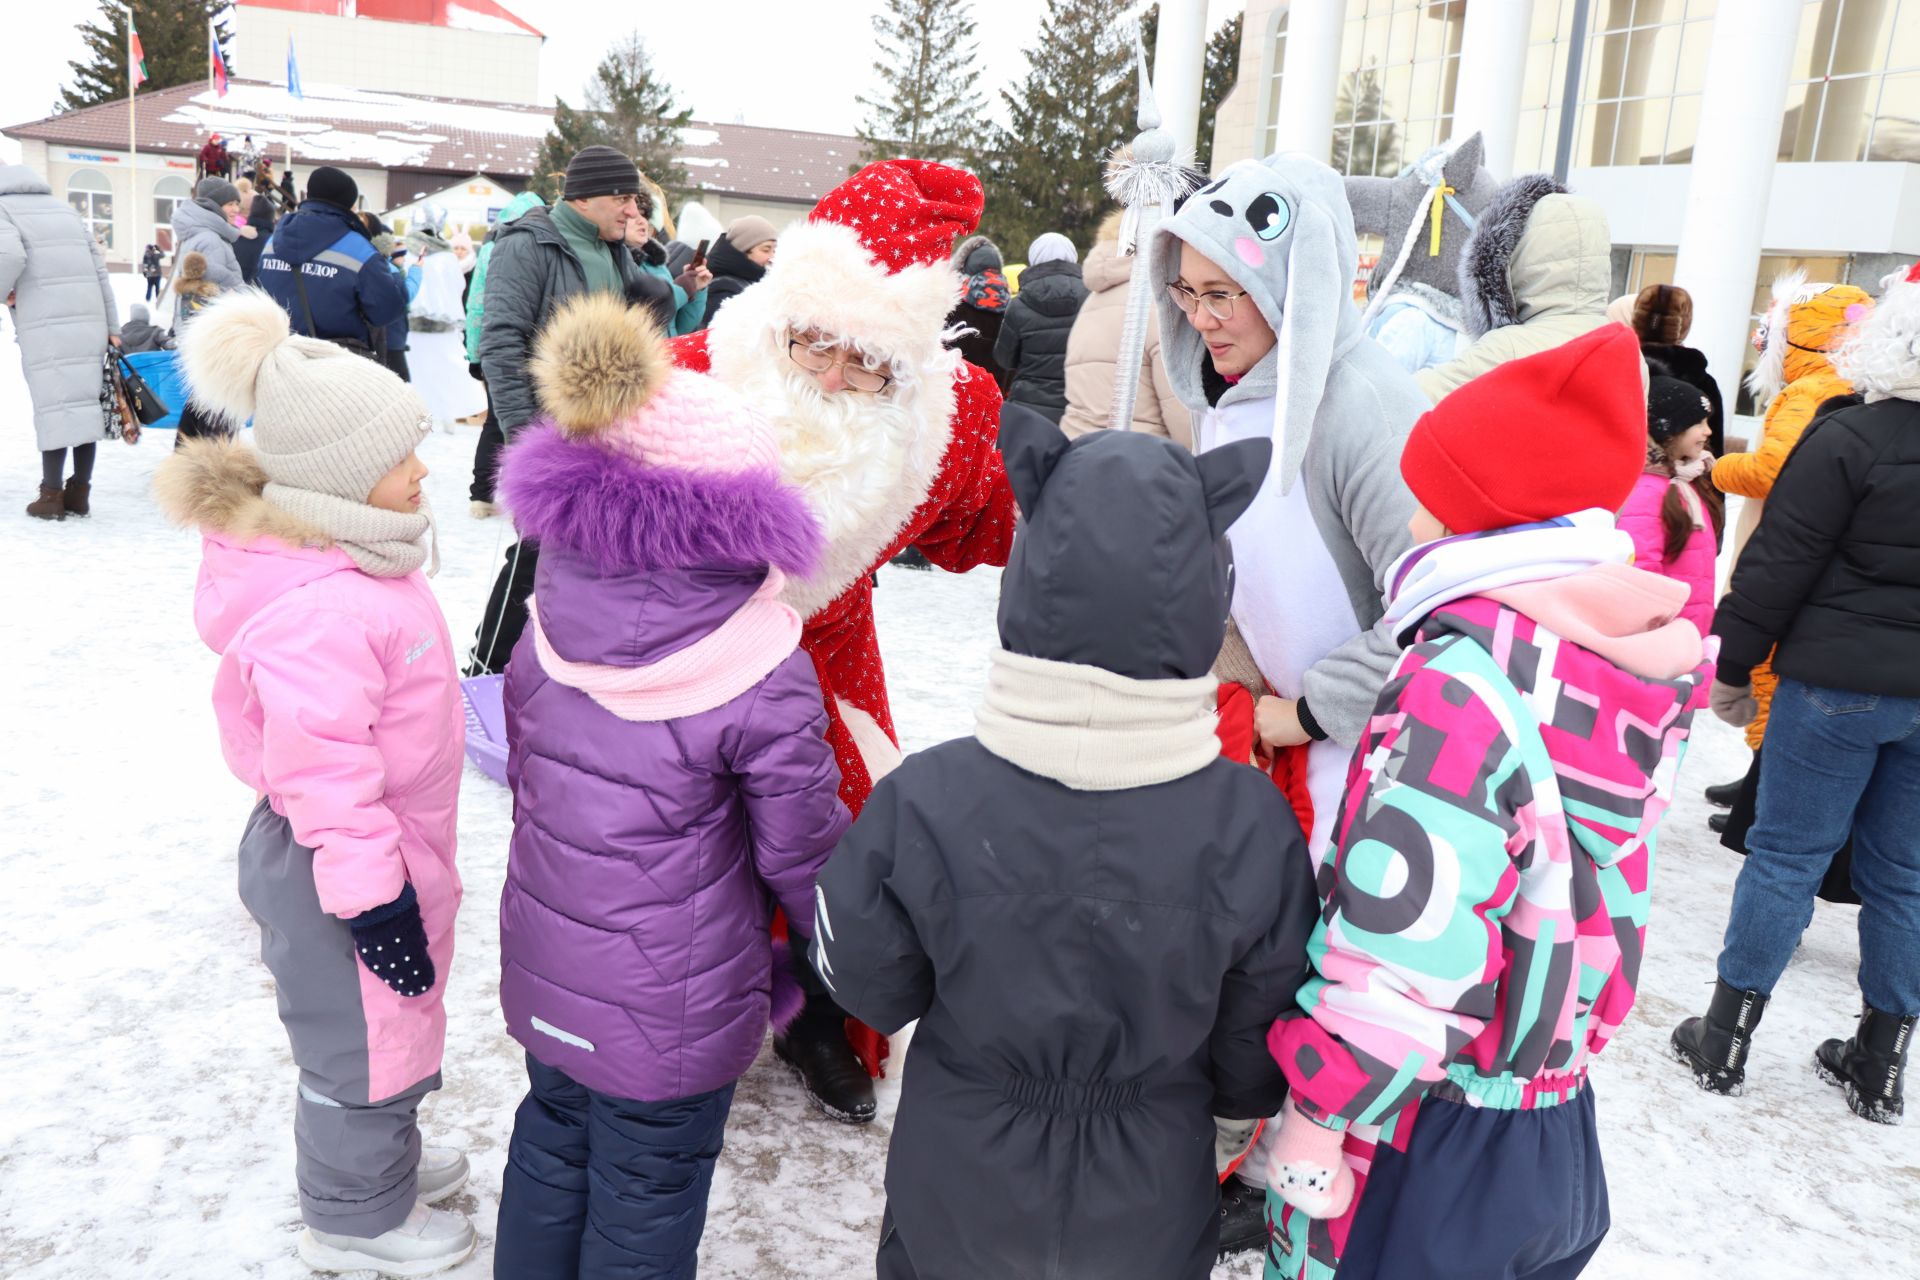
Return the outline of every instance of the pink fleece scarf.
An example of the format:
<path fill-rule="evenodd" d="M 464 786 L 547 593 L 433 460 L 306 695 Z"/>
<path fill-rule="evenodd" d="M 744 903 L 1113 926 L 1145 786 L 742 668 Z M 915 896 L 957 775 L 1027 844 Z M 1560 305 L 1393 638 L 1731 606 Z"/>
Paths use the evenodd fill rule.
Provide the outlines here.
<path fill-rule="evenodd" d="M 787 581 L 779 569 L 770 569 L 766 579 L 750 598 L 711 634 L 649 665 L 629 667 L 565 660 L 553 649 L 539 622 L 535 599 L 528 599 L 529 622 L 534 628 L 536 651 L 542 670 L 556 682 L 585 693 L 602 708 L 628 722 L 657 722 L 693 715 L 722 706 L 757 685 L 797 648 L 802 626 L 798 612 L 777 598 Z"/>

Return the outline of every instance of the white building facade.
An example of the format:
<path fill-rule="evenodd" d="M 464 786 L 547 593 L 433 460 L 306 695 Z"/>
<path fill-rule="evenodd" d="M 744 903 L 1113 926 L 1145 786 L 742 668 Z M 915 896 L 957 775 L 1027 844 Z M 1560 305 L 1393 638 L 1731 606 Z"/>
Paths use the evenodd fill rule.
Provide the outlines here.
<path fill-rule="evenodd" d="M 1214 167 L 1279 150 L 1304 150 L 1351 174 L 1393 174 L 1430 146 L 1480 130 L 1495 173 L 1562 172 L 1569 188 L 1602 203 L 1613 230 L 1616 293 L 1671 281 L 1690 289 L 1696 307 L 1691 343 L 1704 350 L 1732 403 L 1736 372 L 1746 366 L 1749 318 L 1777 273 L 1801 267 L 1815 280 L 1850 281 L 1875 292 L 1881 274 L 1920 255 L 1920 0 L 1571 0 L 1248 0 L 1237 85 L 1216 116 Z"/>

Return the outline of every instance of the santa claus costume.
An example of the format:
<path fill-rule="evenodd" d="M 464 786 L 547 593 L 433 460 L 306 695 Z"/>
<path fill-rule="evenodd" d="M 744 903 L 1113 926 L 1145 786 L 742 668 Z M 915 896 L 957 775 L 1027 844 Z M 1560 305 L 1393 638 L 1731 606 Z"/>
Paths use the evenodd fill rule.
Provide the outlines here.
<path fill-rule="evenodd" d="M 873 573 L 901 551 L 916 547 L 932 564 L 953 572 L 1006 563 L 1015 527 L 1014 505 L 996 443 L 1001 397 L 994 379 L 947 347 L 945 328 L 962 283 L 948 259 L 956 239 L 975 230 L 983 205 L 982 186 L 971 173 L 935 163 L 901 158 L 867 166 L 822 198 L 806 221 L 781 234 L 776 257 L 762 280 L 739 295 L 700 333 L 673 340 L 674 357 L 681 366 L 710 373 L 742 393 L 775 424 L 784 479 L 804 493 L 826 536 L 823 567 L 809 579 L 791 581 L 783 595 L 806 619 L 801 644 L 814 660 L 829 713 L 828 735 L 842 771 L 841 797 L 857 817 L 874 783 L 900 759 L 872 611 Z M 806 1012 L 776 1044 L 817 1105 L 842 1119 L 863 1123 L 874 1114 L 870 1076 L 880 1074 L 886 1038 L 841 1016 L 821 990 L 813 989 Z M 836 344 L 849 361 L 886 374 L 890 382 L 878 392 L 825 391 L 789 355 L 796 333 L 815 345 Z"/>

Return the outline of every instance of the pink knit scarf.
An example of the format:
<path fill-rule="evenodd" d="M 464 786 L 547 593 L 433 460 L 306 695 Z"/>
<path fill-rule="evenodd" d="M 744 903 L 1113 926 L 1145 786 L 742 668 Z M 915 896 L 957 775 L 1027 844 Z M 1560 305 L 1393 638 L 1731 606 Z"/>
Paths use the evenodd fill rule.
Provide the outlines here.
<path fill-rule="evenodd" d="M 587 694 L 601 707 L 625 721 L 656 722 L 693 715 L 722 706 L 752 688 L 796 650 L 802 626 L 798 612 L 777 598 L 787 581 L 779 569 L 770 569 L 766 580 L 744 604 L 710 634 L 656 662 L 636 668 L 565 660 L 554 650 L 541 627 L 534 599 L 528 601 L 529 622 L 534 628 L 536 651 L 542 670 L 556 682 Z"/>

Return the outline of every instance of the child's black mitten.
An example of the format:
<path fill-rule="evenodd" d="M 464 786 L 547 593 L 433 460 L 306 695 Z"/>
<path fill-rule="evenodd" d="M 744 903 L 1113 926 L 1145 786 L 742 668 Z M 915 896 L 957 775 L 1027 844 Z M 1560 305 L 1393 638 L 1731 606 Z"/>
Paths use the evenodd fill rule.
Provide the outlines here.
<path fill-rule="evenodd" d="M 435 982 L 435 971 L 428 953 L 428 942 L 413 885 L 406 883 L 397 899 L 347 920 L 359 956 L 373 974 L 402 996 L 415 997 L 426 994 Z"/>

